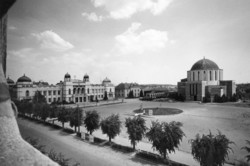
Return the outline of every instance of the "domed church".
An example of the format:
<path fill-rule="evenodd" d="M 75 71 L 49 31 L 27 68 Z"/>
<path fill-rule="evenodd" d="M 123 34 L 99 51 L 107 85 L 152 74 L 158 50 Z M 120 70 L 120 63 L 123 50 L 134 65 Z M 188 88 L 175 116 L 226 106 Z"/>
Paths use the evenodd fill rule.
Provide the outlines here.
<path fill-rule="evenodd" d="M 213 99 L 215 95 L 222 96 L 224 95 L 228 97 L 232 97 L 233 94 L 236 93 L 236 88 L 235 81 L 229 80 L 223 80 L 223 70 L 219 68 L 217 64 L 214 62 L 208 59 L 203 58 L 195 63 L 191 68 L 191 70 L 187 71 L 187 78 L 181 80 L 181 82 L 178 82 L 178 94 L 183 96 L 186 100 L 191 101 L 201 101 L 206 97 Z"/>

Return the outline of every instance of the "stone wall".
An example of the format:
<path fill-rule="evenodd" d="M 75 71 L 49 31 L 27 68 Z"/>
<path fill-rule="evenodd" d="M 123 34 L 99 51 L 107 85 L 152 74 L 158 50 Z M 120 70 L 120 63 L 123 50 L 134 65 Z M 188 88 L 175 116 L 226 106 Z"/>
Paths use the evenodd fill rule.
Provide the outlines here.
<path fill-rule="evenodd" d="M 16 120 L 17 113 L 17 109 L 13 103 L 11 103 L 8 87 L 5 76 L 6 68 L 6 53 L 7 43 L 6 39 L 7 31 L 6 32 L 7 26 L 7 13 L 8 9 L 12 6 L 15 0 L 0 0 L 0 137 L 1 135 L 0 142 L 0 165 L 7 166 L 11 165 L 12 166 L 26 166 L 30 165 L 49 166 L 47 165 L 54 166 L 58 166 L 58 164 L 54 162 L 46 156 L 44 155 L 25 141 L 21 137 L 18 126 Z"/>

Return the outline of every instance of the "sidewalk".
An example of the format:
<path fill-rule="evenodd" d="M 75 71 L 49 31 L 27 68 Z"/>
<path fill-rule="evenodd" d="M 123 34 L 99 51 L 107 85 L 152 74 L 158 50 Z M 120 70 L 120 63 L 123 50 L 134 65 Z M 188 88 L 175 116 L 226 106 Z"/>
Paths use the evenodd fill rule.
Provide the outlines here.
<path fill-rule="evenodd" d="M 77 107 L 82 108 L 93 107 L 105 105 L 118 104 L 124 103 L 124 100 L 120 99 L 116 100 L 109 100 L 105 101 L 93 102 L 80 103 L 76 104 L 64 104 L 63 106 L 67 108 L 75 108 Z"/>
<path fill-rule="evenodd" d="M 177 149 L 176 149 L 175 153 L 172 153 L 168 155 L 171 160 L 174 161 L 191 166 L 199 166 L 200 164 L 196 161 L 194 160 L 192 155 L 189 153 L 181 151 Z M 138 149 L 154 153 L 159 154 L 155 151 L 153 151 L 151 143 L 139 142 L 136 147 L 136 149 Z M 126 146 L 131 146 L 130 140 L 127 138 L 122 137 L 118 135 L 113 140 L 112 138 L 112 142 Z M 98 130 L 94 131 L 92 135 L 99 138 L 108 140 L 108 139 L 107 135 L 102 134 L 102 132 L 99 128 Z M 80 129 L 81 132 L 83 132 L 87 133 L 87 131 L 84 126 L 81 126 Z M 70 128 L 69 123 L 65 123 L 65 127 Z M 55 121 L 55 124 L 61 125 L 61 123 L 57 121 Z"/>

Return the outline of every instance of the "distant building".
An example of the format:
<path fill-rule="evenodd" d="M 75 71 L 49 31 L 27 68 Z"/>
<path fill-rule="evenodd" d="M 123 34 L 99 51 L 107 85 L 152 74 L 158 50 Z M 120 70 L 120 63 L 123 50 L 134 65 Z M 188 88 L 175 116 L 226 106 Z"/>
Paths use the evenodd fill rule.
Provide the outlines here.
<path fill-rule="evenodd" d="M 227 81 L 223 80 L 223 70 L 219 68 L 217 64 L 214 62 L 208 59 L 204 58 L 196 62 L 192 67 L 190 71 L 187 71 L 187 78 L 183 79 L 179 82 L 178 83 L 178 94 L 183 96 L 187 100 L 198 101 L 202 101 L 204 97 L 211 97 L 212 100 L 215 95 L 221 96 L 224 95 L 228 97 L 232 97 L 232 95 L 236 93 L 236 86 L 235 81 L 229 80 Z"/>
<path fill-rule="evenodd" d="M 134 98 L 140 97 L 141 86 L 140 88 L 139 84 L 135 83 L 121 83 L 115 87 L 115 96 L 118 98 L 125 98 L 129 97 L 129 93 L 131 93 L 132 92 L 134 97 L 136 97 Z"/>
<path fill-rule="evenodd" d="M 81 103 L 94 101 L 103 100 L 106 91 L 108 99 L 115 99 L 115 88 L 111 81 L 107 78 L 103 80 L 102 84 L 91 84 L 89 80 L 89 76 L 84 74 L 83 80 L 71 79 L 70 74 L 66 73 L 64 77 L 64 80 L 59 83 L 55 85 L 50 85 L 46 82 L 32 82 L 30 78 L 24 75 L 18 79 L 16 83 L 8 77 L 7 80 L 12 98 L 19 100 L 24 100 L 26 99 L 31 100 L 34 96 L 37 91 L 38 91 L 45 96 L 47 103 L 58 102 L 66 101 L 67 102 Z"/>
<path fill-rule="evenodd" d="M 167 88 L 149 88 L 147 89 L 143 89 L 145 99 L 146 98 L 154 99 L 157 98 L 166 97 L 168 95 L 169 91 L 169 89 Z"/>

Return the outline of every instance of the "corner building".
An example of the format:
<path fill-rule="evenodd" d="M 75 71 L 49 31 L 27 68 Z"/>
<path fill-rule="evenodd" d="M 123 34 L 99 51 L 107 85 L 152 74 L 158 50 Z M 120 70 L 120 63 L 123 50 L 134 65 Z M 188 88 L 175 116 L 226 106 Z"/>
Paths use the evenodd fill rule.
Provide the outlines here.
<path fill-rule="evenodd" d="M 178 94 L 184 96 L 187 101 L 202 101 L 204 97 L 208 97 L 212 99 L 216 95 L 220 96 L 224 95 L 228 97 L 232 97 L 233 94 L 236 93 L 236 88 L 235 81 L 230 80 L 228 81 L 223 80 L 223 70 L 219 68 L 217 64 L 214 62 L 208 59 L 204 58 L 196 62 L 191 68 L 191 70 L 187 71 L 187 78 L 181 80 L 181 82 L 178 82 Z"/>

